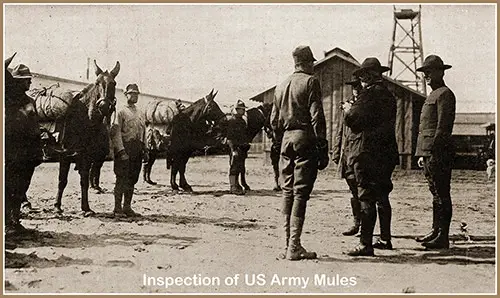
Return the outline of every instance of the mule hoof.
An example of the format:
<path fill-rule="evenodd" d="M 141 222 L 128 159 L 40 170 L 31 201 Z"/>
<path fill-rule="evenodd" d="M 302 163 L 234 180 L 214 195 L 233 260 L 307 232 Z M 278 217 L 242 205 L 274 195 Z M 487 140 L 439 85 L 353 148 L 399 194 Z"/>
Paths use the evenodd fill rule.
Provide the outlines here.
<path fill-rule="evenodd" d="M 91 210 L 86 210 L 88 211 L 83 211 L 83 216 L 86 217 L 91 217 L 95 215 L 95 212 Z"/>
<path fill-rule="evenodd" d="M 55 207 L 55 212 L 59 214 L 62 214 L 63 212 L 63 211 L 60 207 L 56 206 Z"/>
<path fill-rule="evenodd" d="M 252 189 L 247 185 L 242 185 L 245 191 L 249 191 Z"/>

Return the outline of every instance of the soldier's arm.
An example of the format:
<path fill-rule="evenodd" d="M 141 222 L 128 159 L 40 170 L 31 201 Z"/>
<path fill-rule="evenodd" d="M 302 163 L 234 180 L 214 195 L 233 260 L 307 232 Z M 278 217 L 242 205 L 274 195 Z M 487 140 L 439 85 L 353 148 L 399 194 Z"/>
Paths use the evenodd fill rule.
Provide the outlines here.
<path fill-rule="evenodd" d="M 319 82 L 316 78 L 312 78 L 309 82 L 309 107 L 311 118 L 311 122 L 316 138 L 320 140 L 326 140 L 326 122 L 325 118 L 322 104 L 321 91 Z"/>
<path fill-rule="evenodd" d="M 281 138 L 280 133 L 282 129 L 279 124 L 279 116 L 280 118 L 279 111 L 279 100 L 276 96 L 276 93 L 273 102 L 273 104 L 270 116 L 270 124 L 274 140 L 278 140 Z"/>
<path fill-rule="evenodd" d="M 367 130 L 371 129 L 377 125 L 377 120 L 381 119 L 378 115 L 380 112 L 380 107 L 377 107 L 377 100 L 374 98 L 368 98 L 368 94 L 365 93 L 360 95 L 359 99 L 353 104 L 350 110 L 345 113 L 345 122 L 347 126 L 349 126 L 354 133 L 358 133 Z"/>
<path fill-rule="evenodd" d="M 437 115 L 438 119 L 433 145 L 433 151 L 444 147 L 449 140 L 452 134 L 453 126 L 455 117 L 456 99 L 452 91 L 447 89 L 437 100 Z"/>
<path fill-rule="evenodd" d="M 115 121 L 112 125 L 110 131 L 110 133 L 115 154 L 125 149 L 123 144 L 122 133 L 123 121 L 124 121 L 123 117 L 123 113 L 121 110 L 119 113 L 118 111 Z"/>

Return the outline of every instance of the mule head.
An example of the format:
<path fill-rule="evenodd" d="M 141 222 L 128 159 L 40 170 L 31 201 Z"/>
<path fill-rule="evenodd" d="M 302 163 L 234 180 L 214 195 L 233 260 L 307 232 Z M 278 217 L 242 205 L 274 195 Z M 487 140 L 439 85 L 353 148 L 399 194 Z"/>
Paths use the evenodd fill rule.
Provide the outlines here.
<path fill-rule="evenodd" d="M 206 96 L 205 95 L 205 100 L 206 104 L 204 109 L 203 110 L 202 117 L 205 121 L 214 122 L 218 122 L 225 118 L 225 114 L 224 114 L 215 100 L 214 100 L 218 92 L 217 90 L 214 94 L 214 89 L 212 89 L 210 93 Z"/>
<path fill-rule="evenodd" d="M 112 70 L 108 72 L 108 70 L 104 71 L 97 65 L 96 60 L 94 60 L 95 73 L 97 77 L 95 81 L 95 85 L 98 91 L 98 98 L 95 104 L 101 115 L 105 117 L 110 116 L 114 110 L 116 103 L 115 97 L 116 83 L 115 78 L 118 74 L 120 70 L 120 63 L 117 61 L 115 66 Z"/>
<path fill-rule="evenodd" d="M 5 69 L 4 79 L 5 85 L 5 89 L 4 94 L 7 101 L 7 98 L 11 98 L 13 95 L 15 87 L 16 82 L 11 73 L 8 69 L 8 67 L 17 53 L 14 53 L 11 57 L 7 58 L 4 63 Z"/>

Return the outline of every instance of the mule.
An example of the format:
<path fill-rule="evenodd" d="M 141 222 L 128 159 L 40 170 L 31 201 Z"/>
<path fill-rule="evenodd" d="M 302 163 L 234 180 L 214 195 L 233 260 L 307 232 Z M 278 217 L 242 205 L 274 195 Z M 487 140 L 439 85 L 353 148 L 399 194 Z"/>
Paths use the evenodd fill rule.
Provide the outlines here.
<path fill-rule="evenodd" d="M 174 116 L 172 120 L 171 139 L 170 146 L 168 151 L 167 162 L 171 164 L 171 170 L 170 185 L 173 190 L 178 190 L 180 186 L 183 191 L 191 192 L 192 188 L 187 181 L 185 175 L 187 162 L 195 150 L 203 148 L 210 144 L 213 139 L 209 136 L 210 131 L 214 124 L 218 125 L 226 119 L 225 115 L 214 100 L 217 94 L 213 89 L 209 94 L 193 103 L 183 111 Z M 176 177 L 179 173 L 179 186 L 176 182 Z"/>
<path fill-rule="evenodd" d="M 75 163 L 80 176 L 81 198 L 81 209 L 86 217 L 96 214 L 90 208 L 88 199 L 89 179 L 90 168 L 95 156 L 101 151 L 103 147 L 110 146 L 106 134 L 101 131 L 105 126 L 105 118 L 110 116 L 114 108 L 115 98 L 115 78 L 118 74 L 120 69 L 119 61 L 111 71 L 103 71 L 94 60 L 95 73 L 97 77 L 94 83 L 90 84 L 77 94 L 74 102 L 69 109 L 64 121 L 64 138 L 62 142 L 64 146 L 64 150 L 59 157 L 59 174 L 58 191 L 55 206 L 56 212 L 61 213 L 62 198 L 64 190 L 67 185 L 69 172 L 71 163 Z"/>

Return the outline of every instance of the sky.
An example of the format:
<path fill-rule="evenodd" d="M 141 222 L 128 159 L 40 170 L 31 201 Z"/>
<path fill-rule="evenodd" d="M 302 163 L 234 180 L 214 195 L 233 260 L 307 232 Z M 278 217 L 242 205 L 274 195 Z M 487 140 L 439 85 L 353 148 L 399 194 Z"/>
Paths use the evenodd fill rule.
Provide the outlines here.
<path fill-rule="evenodd" d="M 118 60 L 122 68 L 116 79 L 118 87 L 122 88 L 133 82 L 138 84 L 142 92 L 193 101 L 203 97 L 213 88 L 219 91 L 216 100 L 222 106 L 230 106 L 240 99 L 251 105 L 248 99 L 285 79 L 293 70 L 292 50 L 299 45 L 309 45 L 318 61 L 324 57 L 324 52 L 337 47 L 348 52 L 361 63 L 367 57 L 376 57 L 387 66 L 394 24 L 392 4 L 249 4 L 232 4 L 75 5 L 4 5 L 4 58 L 18 51 L 12 64 L 25 63 L 34 72 L 76 80 L 86 81 L 87 58 L 96 59 L 101 69 L 112 69 Z M 449 4 L 444 5 L 422 5 L 422 40 L 424 55 L 436 54 L 453 67 L 445 73 L 445 81 L 457 96 L 457 112 L 496 112 L 496 5 L 461 5 Z M 407 8 L 418 10 L 418 5 L 396 5 L 396 9 Z M 95 77 L 92 70 L 90 80 Z"/>

